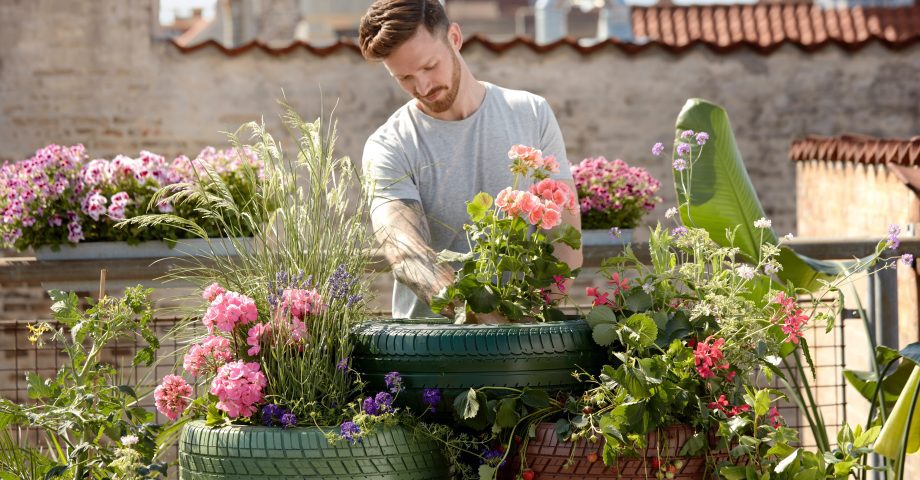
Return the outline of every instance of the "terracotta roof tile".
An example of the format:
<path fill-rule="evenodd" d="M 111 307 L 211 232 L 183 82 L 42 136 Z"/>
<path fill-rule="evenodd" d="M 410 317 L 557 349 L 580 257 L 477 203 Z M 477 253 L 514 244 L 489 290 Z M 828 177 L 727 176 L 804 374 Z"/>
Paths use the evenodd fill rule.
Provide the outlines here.
<path fill-rule="evenodd" d="M 891 50 L 899 50 L 920 42 L 920 5 L 901 7 L 860 7 L 826 10 L 814 5 L 798 3 L 753 4 L 632 7 L 631 15 L 635 44 L 612 39 L 589 46 L 580 44 L 577 39 L 567 38 L 545 45 L 538 45 L 531 38 L 520 37 L 504 42 L 497 42 L 476 34 L 465 41 L 465 45 L 479 44 L 497 54 L 521 44 L 541 54 L 564 46 L 588 55 L 608 45 L 631 55 L 655 47 L 677 53 L 697 45 L 703 45 L 718 53 L 725 53 L 746 47 L 762 54 L 769 54 L 784 44 L 794 45 L 806 51 L 815 51 L 832 44 L 853 52 L 875 40 Z M 282 55 L 298 50 L 305 50 L 322 57 L 342 49 L 360 52 L 353 39 L 344 38 L 334 44 L 320 47 L 301 42 L 293 42 L 285 47 L 273 47 L 257 40 L 234 48 L 227 48 L 212 40 L 193 45 L 187 45 L 174 41 L 175 46 L 185 54 L 206 47 L 213 47 L 230 56 L 257 49 L 273 55 Z"/>
<path fill-rule="evenodd" d="M 808 161 L 812 160 L 827 161 L 835 161 L 874 164 L 898 165 L 904 167 L 920 167 L 920 135 L 907 140 L 903 139 L 887 139 L 870 137 L 858 135 L 842 135 L 834 137 L 810 136 L 793 141 L 788 156 L 794 161 Z"/>

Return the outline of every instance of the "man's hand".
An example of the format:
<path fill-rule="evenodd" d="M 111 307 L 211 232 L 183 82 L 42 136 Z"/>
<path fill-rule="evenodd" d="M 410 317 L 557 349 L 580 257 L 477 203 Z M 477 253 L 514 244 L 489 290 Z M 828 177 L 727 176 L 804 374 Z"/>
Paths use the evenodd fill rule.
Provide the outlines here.
<path fill-rule="evenodd" d="M 412 200 L 395 200 L 380 205 L 372 211 L 371 218 L 376 237 L 381 245 L 383 255 L 389 263 L 396 278 L 411 289 L 421 300 L 430 304 L 434 296 L 444 287 L 454 281 L 454 270 L 447 264 L 440 264 L 436 262 L 437 255 L 430 246 L 430 231 L 421 204 Z M 453 308 L 447 307 L 441 313 L 446 316 L 453 317 Z"/>

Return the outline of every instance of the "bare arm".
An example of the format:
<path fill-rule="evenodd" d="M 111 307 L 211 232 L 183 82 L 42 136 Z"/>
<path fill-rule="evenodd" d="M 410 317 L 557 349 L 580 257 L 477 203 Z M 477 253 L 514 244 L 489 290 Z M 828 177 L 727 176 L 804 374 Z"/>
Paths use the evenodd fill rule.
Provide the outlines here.
<path fill-rule="evenodd" d="M 421 300 L 430 304 L 433 296 L 454 280 L 454 272 L 449 264 L 436 262 L 437 253 L 430 247 L 430 233 L 427 221 L 420 203 L 414 200 L 394 200 L 379 205 L 371 214 L 371 218 L 376 237 L 381 246 L 382 252 L 397 279 L 412 290 Z M 442 314 L 449 316 L 454 315 L 449 306 Z"/>
<path fill-rule="evenodd" d="M 558 243 L 554 245 L 554 254 L 556 258 L 566 263 L 573 270 L 582 266 L 583 262 L 583 254 L 582 247 L 576 250 L 566 245 Z M 562 217 L 562 224 L 566 224 L 572 226 L 581 232 L 581 223 L 580 210 L 577 203 L 574 210 L 563 208 Z M 573 180 L 560 180 L 564 183 L 574 192 L 577 191 Z"/>

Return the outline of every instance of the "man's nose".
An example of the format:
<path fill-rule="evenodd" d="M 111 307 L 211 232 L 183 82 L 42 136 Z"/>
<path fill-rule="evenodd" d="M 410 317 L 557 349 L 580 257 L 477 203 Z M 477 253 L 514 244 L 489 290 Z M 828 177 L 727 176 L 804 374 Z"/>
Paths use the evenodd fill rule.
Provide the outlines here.
<path fill-rule="evenodd" d="M 428 75 L 419 75 L 417 78 L 416 89 L 420 97 L 424 97 L 428 96 L 431 92 L 432 84 L 427 76 Z"/>

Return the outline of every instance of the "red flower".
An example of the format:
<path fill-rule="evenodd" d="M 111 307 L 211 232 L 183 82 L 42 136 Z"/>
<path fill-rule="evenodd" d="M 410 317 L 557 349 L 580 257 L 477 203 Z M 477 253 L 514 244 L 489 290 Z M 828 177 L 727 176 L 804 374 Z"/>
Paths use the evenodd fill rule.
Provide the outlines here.
<path fill-rule="evenodd" d="M 614 287 L 614 295 L 624 292 L 630 288 L 628 284 L 628 280 L 625 276 L 621 278 L 618 273 L 614 272 L 611 279 L 608 283 Z"/>
<path fill-rule="evenodd" d="M 708 409 L 717 410 L 722 412 L 726 412 L 725 407 L 728 407 L 729 403 L 726 398 L 724 394 L 721 394 L 717 401 L 708 403 Z"/>
<path fill-rule="evenodd" d="M 726 370 L 730 367 L 728 363 L 718 363 L 724 360 L 723 354 L 720 348 L 725 344 L 725 339 L 717 339 L 710 346 L 711 336 L 703 342 L 697 344 L 694 351 L 696 369 L 702 378 L 713 378 L 715 375 L 712 369 L 721 369 Z"/>
<path fill-rule="evenodd" d="M 596 287 L 586 287 L 586 295 L 588 296 L 595 297 L 592 305 L 595 307 L 603 305 L 608 305 L 613 306 L 613 303 L 609 299 L 609 292 L 602 293 L 601 295 Z"/>

